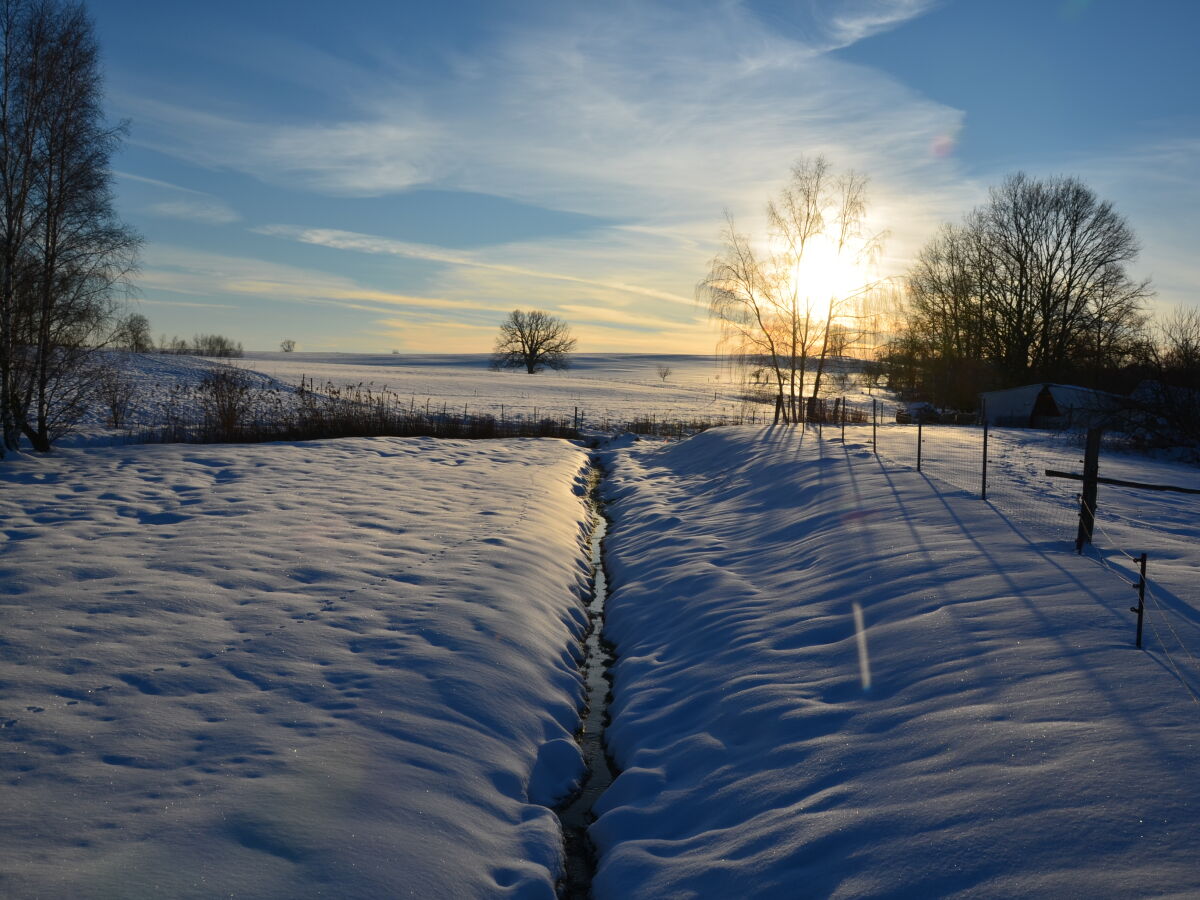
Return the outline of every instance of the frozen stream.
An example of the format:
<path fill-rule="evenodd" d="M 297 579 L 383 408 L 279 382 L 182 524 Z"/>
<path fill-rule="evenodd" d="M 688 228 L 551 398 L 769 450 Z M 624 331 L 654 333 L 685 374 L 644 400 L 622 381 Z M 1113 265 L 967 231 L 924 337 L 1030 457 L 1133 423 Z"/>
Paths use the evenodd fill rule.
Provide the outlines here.
<path fill-rule="evenodd" d="M 583 669 L 587 691 L 587 704 L 580 735 L 581 747 L 587 771 L 581 790 L 559 813 L 566 849 L 566 872 L 560 895 L 566 898 L 586 898 L 590 896 L 590 886 L 595 863 L 593 848 L 587 834 L 588 827 L 594 819 L 593 805 L 613 781 L 614 773 L 605 751 L 604 735 L 611 684 L 608 671 L 612 655 L 602 636 L 607 584 L 603 561 L 603 542 L 608 525 L 599 496 L 599 486 L 604 472 L 593 459 L 589 498 L 594 523 L 590 539 L 590 556 L 592 568 L 592 593 L 588 608 L 590 627 L 585 643 Z"/>

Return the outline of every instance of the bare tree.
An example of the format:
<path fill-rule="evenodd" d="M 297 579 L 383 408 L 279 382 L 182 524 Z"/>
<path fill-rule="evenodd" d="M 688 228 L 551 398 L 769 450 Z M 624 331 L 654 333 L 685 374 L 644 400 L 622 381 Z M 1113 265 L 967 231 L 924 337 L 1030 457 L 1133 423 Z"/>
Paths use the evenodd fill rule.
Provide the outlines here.
<path fill-rule="evenodd" d="M 140 239 L 116 219 L 112 206 L 110 159 L 123 131 L 103 124 L 99 54 L 90 20 L 81 5 L 54 0 L 0 0 L 0 237 L 0 420 L 5 448 L 16 449 L 21 432 L 42 452 L 82 409 L 94 348 L 107 334 L 116 310 L 115 293 L 123 288 L 134 269 Z"/>
<path fill-rule="evenodd" d="M 660 363 L 656 365 L 656 373 L 664 383 L 672 373 L 672 368 L 666 364 Z"/>
<path fill-rule="evenodd" d="M 130 314 L 118 320 L 110 342 L 114 348 L 131 352 L 144 353 L 153 351 L 154 344 L 149 321 L 143 314 Z"/>
<path fill-rule="evenodd" d="M 105 366 L 97 371 L 96 392 L 107 413 L 108 425 L 113 428 L 122 428 L 127 422 L 129 413 L 139 396 L 137 381 L 122 363 L 117 359 L 110 359 Z"/>
<path fill-rule="evenodd" d="M 1181 445 L 1200 446 L 1200 309 L 1180 307 L 1173 310 L 1155 324 L 1152 340 L 1148 343 L 1150 370 L 1153 376 L 1138 387 L 1134 394 L 1144 413 L 1140 418 L 1141 429 L 1150 443 L 1166 446 Z"/>
<path fill-rule="evenodd" d="M 1032 380 L 1086 378 L 1095 382 L 1104 370 L 1115 368 L 1130 358 L 1140 344 L 1144 321 L 1143 305 L 1150 295 L 1148 282 L 1131 280 L 1124 267 L 1137 258 L 1138 244 L 1127 222 L 1076 178 L 1055 178 L 1039 181 L 1019 172 L 991 191 L 989 202 L 970 213 L 961 226 L 946 226 L 923 251 L 907 277 L 910 299 L 906 341 L 926 357 L 939 379 L 973 391 Z M 990 378 L 991 384 L 968 378 L 972 371 Z"/>
<path fill-rule="evenodd" d="M 293 352 L 296 346 L 296 341 L 291 339 L 286 339 L 280 342 L 280 347 L 281 351 L 286 353 Z"/>
<path fill-rule="evenodd" d="M 799 161 L 792 169 L 790 182 L 767 207 L 768 249 L 758 251 L 749 236 L 739 232 L 727 214 L 723 251 L 712 261 L 707 277 L 698 285 L 697 295 L 722 330 L 721 350 L 741 373 L 769 372 L 775 395 L 775 422 L 802 422 L 806 414 L 804 399 L 808 374 L 813 373 L 813 397 L 818 393 L 827 358 L 854 344 L 855 335 L 847 323 L 856 320 L 856 305 L 879 284 L 867 278 L 867 266 L 880 238 L 866 234 L 866 179 L 853 171 L 834 176 L 824 157 Z M 830 267 L 840 267 L 846 276 L 838 282 L 829 278 Z"/>
<path fill-rule="evenodd" d="M 250 376 L 241 370 L 226 365 L 207 373 L 196 388 L 196 398 L 203 415 L 205 427 L 208 433 L 218 441 L 234 441 L 238 439 L 251 406 L 252 396 L 252 384 Z"/>
<path fill-rule="evenodd" d="M 569 328 L 565 322 L 543 311 L 537 310 L 527 311 L 513 310 L 502 323 L 493 353 L 491 365 L 495 369 L 524 367 L 527 373 L 533 374 L 544 368 L 560 370 L 569 368 L 569 355 L 574 349 L 576 342 L 570 335 Z"/>

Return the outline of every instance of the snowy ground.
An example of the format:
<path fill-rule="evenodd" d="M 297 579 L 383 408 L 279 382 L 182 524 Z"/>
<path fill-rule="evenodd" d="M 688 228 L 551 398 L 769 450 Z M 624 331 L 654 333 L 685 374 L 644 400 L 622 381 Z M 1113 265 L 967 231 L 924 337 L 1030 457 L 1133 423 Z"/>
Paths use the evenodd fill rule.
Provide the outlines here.
<path fill-rule="evenodd" d="M 543 371 L 532 376 L 520 371 L 490 371 L 486 355 L 423 356 L 356 356 L 348 354 L 250 353 L 236 363 L 294 385 L 302 377 L 344 385 L 363 383 L 390 390 L 421 408 L 428 400 L 435 410 L 445 404 L 450 411 L 499 414 L 537 418 L 541 416 L 572 417 L 577 408 L 590 428 L 654 416 L 656 420 L 700 419 L 719 422 L 747 415 L 752 407 L 760 420 L 764 409 L 744 402 L 741 389 L 717 357 L 706 356 L 575 355 L 568 371 Z M 665 380 L 656 371 L 661 364 L 672 370 Z"/>
<path fill-rule="evenodd" d="M 971 495 L 892 464 L 881 465 L 863 442 L 817 441 L 813 430 L 739 428 L 711 431 L 683 443 L 609 452 L 608 635 L 618 650 L 609 742 L 622 773 L 604 798 L 592 834 L 603 852 L 595 886 L 599 897 L 728 896 L 934 897 L 953 896 L 1194 896 L 1200 885 L 1194 838 L 1200 814 L 1200 707 L 1160 650 L 1134 651 L 1130 589 L 1092 558 L 1074 556 L 1063 540 L 1046 540 Z M 1187 561 L 1194 575 L 1200 556 L 1192 542 Z"/>
<path fill-rule="evenodd" d="M 139 446 L 83 449 L 0 462 L 0 897 L 552 897 L 562 840 L 550 804 L 579 773 L 573 734 L 581 691 L 574 655 L 584 626 L 582 451 L 562 441 L 451 442 L 380 439 L 250 446 Z"/>
<path fill-rule="evenodd" d="M 877 459 L 866 427 L 849 427 L 844 445 L 838 429 L 728 428 L 669 445 L 621 438 L 604 450 L 610 502 L 608 637 L 618 645 L 610 747 L 622 769 L 591 832 L 602 852 L 595 888 L 599 897 L 1196 896 L 1200 878 L 1192 841 L 1200 820 L 1200 521 L 1194 497 L 1102 487 L 1097 548 L 1080 558 L 1072 552 L 1077 484 L 1045 479 L 1044 467 L 1079 470 L 1079 445 L 1040 432 L 992 431 L 989 503 L 978 499 L 978 429 L 926 428 L 922 472 L 915 472 L 914 428 L 882 429 Z M 560 441 L 442 442 L 425 439 L 371 439 L 246 446 L 117 446 L 98 418 L 53 456 L 19 455 L 0 461 L 0 889 L 1 897 L 550 897 L 561 860 L 559 825 L 547 807 L 577 776 L 578 642 L 584 627 L 583 450 Z M 247 361 L 267 387 L 308 377 L 383 385 L 450 404 L 535 404 L 567 413 L 592 390 L 598 407 L 629 417 L 668 408 L 702 414 L 715 375 L 677 360 L 665 386 L 653 369 L 663 358 L 598 358 L 568 374 L 495 374 L 455 358 L 336 360 L 268 353 Z M 144 417 L 214 364 L 188 357 L 135 357 Z M 1197 469 L 1105 452 L 1102 475 L 1199 487 Z M 1128 557 L 1151 553 L 1147 651 L 1134 651 Z"/>
<path fill-rule="evenodd" d="M 1136 579 L 1135 557 L 1144 552 L 1148 555 L 1149 604 L 1162 613 L 1155 621 L 1164 623 L 1163 644 L 1175 645 L 1170 628 L 1179 628 L 1188 647 L 1200 647 L 1200 613 L 1200 594 L 1196 589 L 1200 524 L 1200 495 L 1099 485 L 1094 543 L 1088 558 L 1113 570 L 1115 578 Z M 1029 536 L 1061 546 L 1072 544 L 1077 534 L 1080 482 L 1045 475 L 1047 470 L 1081 473 L 1083 469 L 1083 439 L 1081 434 L 1017 429 L 992 429 L 989 434 L 988 502 Z M 923 474 L 978 497 L 981 488 L 982 432 L 981 428 L 935 427 L 923 429 Z M 1105 447 L 1100 454 L 1100 476 L 1123 480 L 1200 490 L 1200 468 Z M 879 453 L 892 463 L 915 467 L 915 426 L 894 426 L 879 430 Z M 868 443 L 870 428 L 847 428 L 848 440 Z M 838 432 L 826 430 L 827 439 Z"/>

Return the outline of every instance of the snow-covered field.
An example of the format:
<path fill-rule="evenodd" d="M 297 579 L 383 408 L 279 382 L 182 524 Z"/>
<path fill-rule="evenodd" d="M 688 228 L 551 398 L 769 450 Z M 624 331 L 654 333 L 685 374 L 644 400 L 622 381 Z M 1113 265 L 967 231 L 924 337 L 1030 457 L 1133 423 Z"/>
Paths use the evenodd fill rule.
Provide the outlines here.
<path fill-rule="evenodd" d="M 577 408 L 589 426 L 626 422 L 634 418 L 732 420 L 748 413 L 739 388 L 718 358 L 709 356 L 575 355 L 568 371 L 544 371 L 532 376 L 520 371 L 490 371 L 487 355 L 425 356 L 354 356 L 349 354 L 249 353 L 236 364 L 259 371 L 288 384 L 297 384 L 302 377 L 342 385 L 367 384 L 394 392 L 421 408 L 428 400 L 435 409 L 445 404 L 450 411 L 498 414 L 536 418 L 540 416 L 571 417 Z M 665 380 L 656 371 L 660 364 L 672 370 Z"/>
<path fill-rule="evenodd" d="M 1200 811 L 1200 707 L 1158 650 L 1134 651 L 1130 590 L 1093 560 L 1028 535 L 986 503 L 907 470 L 879 464 L 865 443 L 817 441 L 813 430 L 739 428 L 710 431 L 684 442 L 609 452 L 608 634 L 618 650 L 609 745 L 622 772 L 600 803 L 601 816 L 591 831 L 602 851 L 596 886 L 598 897 L 1195 896 L 1200 889 L 1200 865 L 1194 845 Z M 1188 560 L 1194 575 L 1200 556 L 1193 543 Z"/>
<path fill-rule="evenodd" d="M 617 438 L 598 451 L 608 470 L 608 637 L 617 647 L 609 747 L 622 771 L 599 805 L 597 897 L 1195 896 L 1199 891 L 1200 751 L 1200 522 L 1194 497 L 1102 488 L 1098 548 L 1081 557 L 1072 553 L 1074 485 L 1046 480 L 1042 468 L 1078 469 L 1079 447 L 1037 432 L 993 431 L 991 502 L 978 500 L 973 430 L 928 428 L 922 474 L 905 457 L 911 430 L 887 430 L 875 457 L 865 428 L 838 430 L 735 427 L 668 444 Z M 294 444 L 115 446 L 98 421 L 53 456 L 14 455 L 0 465 L 0 897 L 551 897 L 561 866 L 561 833 L 550 806 L 580 774 L 575 741 L 586 569 L 583 449 L 558 440 L 352 439 Z M 590 383 L 600 407 L 643 415 L 642 398 L 672 395 L 673 408 L 701 408 L 711 374 L 678 363 L 664 386 L 650 356 L 533 377 L 461 367 L 461 357 L 388 367 L 326 362 L 320 371 L 291 354 L 307 377 L 373 383 L 448 403 L 574 405 Z M 191 358 L 141 359 L 143 412 L 211 365 Z M 1151 552 L 1152 589 L 1145 652 L 1134 650 L 1127 552 Z M 1197 469 L 1105 453 L 1101 474 L 1200 487 Z M 287 384 L 300 378 L 272 356 L 242 362 Z"/>
<path fill-rule="evenodd" d="M 573 736 L 581 690 L 574 654 L 585 625 L 583 452 L 562 441 L 442 442 L 419 439 L 366 439 L 252 446 L 138 446 L 73 450 L 0 462 L 0 897 L 427 897 L 552 896 L 562 844 L 551 804 L 580 772 Z"/>

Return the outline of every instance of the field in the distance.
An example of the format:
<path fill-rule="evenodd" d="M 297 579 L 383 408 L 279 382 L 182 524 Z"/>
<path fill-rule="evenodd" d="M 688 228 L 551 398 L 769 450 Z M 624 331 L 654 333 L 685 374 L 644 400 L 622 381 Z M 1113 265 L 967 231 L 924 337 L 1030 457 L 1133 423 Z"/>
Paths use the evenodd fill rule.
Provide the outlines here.
<path fill-rule="evenodd" d="M 592 427 L 638 419 L 706 421 L 718 423 L 762 418 L 771 408 L 745 402 L 739 377 L 716 355 L 575 355 L 568 371 L 547 370 L 534 375 L 512 370 L 491 371 L 487 354 L 421 355 L 417 356 L 316 353 L 249 352 L 235 364 L 266 374 L 286 384 L 298 384 L 302 378 L 315 380 L 317 389 L 328 381 L 340 386 L 363 384 L 375 390 L 389 390 L 418 408 L 430 407 L 459 413 L 503 415 L 510 418 L 572 417 L 577 409 Z M 671 369 L 665 380 L 658 372 L 659 365 Z"/>

